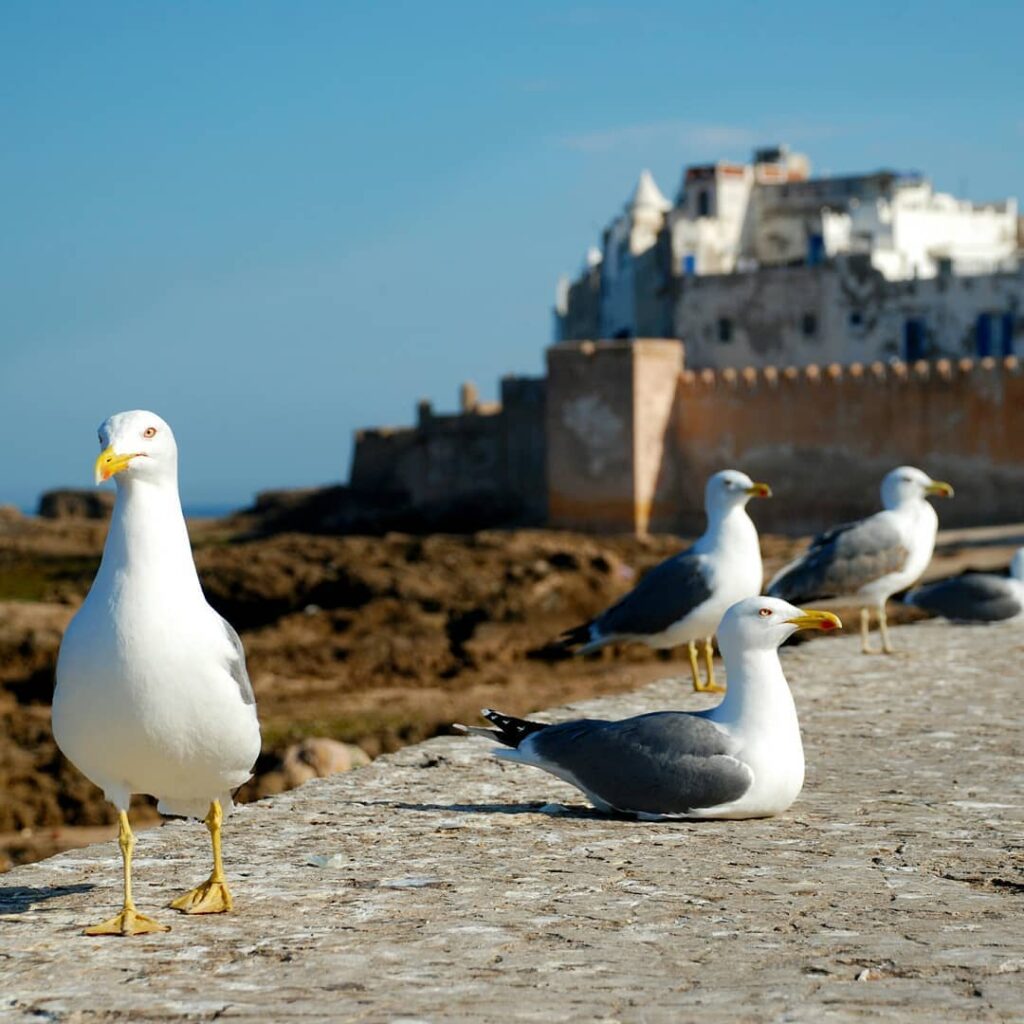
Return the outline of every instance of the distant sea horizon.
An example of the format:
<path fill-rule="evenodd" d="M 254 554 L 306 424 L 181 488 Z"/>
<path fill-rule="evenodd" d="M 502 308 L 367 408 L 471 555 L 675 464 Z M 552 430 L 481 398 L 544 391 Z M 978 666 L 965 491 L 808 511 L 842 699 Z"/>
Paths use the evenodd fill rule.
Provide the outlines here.
<path fill-rule="evenodd" d="M 183 511 L 186 518 L 219 518 L 252 506 L 252 498 L 246 500 L 228 503 L 205 503 L 183 504 Z M 16 506 L 25 515 L 34 516 L 38 514 L 39 503 L 37 499 L 33 504 Z"/>

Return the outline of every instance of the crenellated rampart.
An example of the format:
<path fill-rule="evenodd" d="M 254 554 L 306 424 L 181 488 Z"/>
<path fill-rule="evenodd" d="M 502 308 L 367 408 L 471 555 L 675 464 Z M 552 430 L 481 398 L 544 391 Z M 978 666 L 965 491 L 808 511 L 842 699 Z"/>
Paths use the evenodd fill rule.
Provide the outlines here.
<path fill-rule="evenodd" d="M 666 339 L 591 345 L 564 343 L 551 349 L 548 424 L 552 524 L 608 530 L 696 530 L 702 522 L 702 489 L 708 474 L 730 465 L 772 483 L 777 499 L 757 508 L 758 522 L 767 529 L 802 533 L 876 509 L 878 480 L 893 465 L 913 463 L 957 486 L 958 497 L 939 510 L 945 525 L 967 525 L 1024 519 L 1024 367 L 1015 357 L 792 367 L 735 368 L 690 370 L 683 366 L 683 344 Z M 573 411 L 589 407 L 621 424 L 617 462 L 602 465 L 599 431 L 572 429 Z M 573 514 L 577 496 L 599 491 L 603 501 L 583 519 Z"/>

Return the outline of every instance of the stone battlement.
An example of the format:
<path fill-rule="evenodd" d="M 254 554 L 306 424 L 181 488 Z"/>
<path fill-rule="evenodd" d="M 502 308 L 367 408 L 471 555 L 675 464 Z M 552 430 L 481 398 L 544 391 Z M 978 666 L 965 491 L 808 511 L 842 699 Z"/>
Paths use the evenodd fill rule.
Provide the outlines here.
<path fill-rule="evenodd" d="M 782 383 L 816 384 L 846 380 L 865 381 L 929 382 L 933 380 L 950 381 L 959 376 L 999 373 L 1019 375 L 1024 371 L 1021 361 L 1015 355 L 1000 358 L 920 360 L 909 364 L 901 361 L 841 364 L 836 363 L 778 367 L 774 366 L 691 370 L 680 370 L 679 381 L 682 386 L 735 387 L 777 386 Z"/>
<path fill-rule="evenodd" d="M 880 477 L 897 464 L 915 464 L 955 485 L 959 498 L 940 506 L 941 521 L 954 527 L 1024 519 L 1024 368 L 1017 357 L 924 361 L 688 370 L 683 342 L 646 339 L 641 341 L 562 343 L 550 348 L 547 420 L 549 513 L 552 525 L 601 531 L 652 530 L 692 533 L 703 528 L 703 482 L 720 468 L 735 467 L 774 485 L 777 500 L 756 504 L 755 517 L 761 528 L 790 533 L 813 531 L 876 510 Z"/>

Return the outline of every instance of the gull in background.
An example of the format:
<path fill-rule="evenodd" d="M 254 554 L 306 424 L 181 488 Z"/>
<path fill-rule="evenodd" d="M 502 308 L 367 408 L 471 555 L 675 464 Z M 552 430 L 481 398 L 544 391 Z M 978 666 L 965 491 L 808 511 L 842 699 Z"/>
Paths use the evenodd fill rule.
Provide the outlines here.
<path fill-rule="evenodd" d="M 764 579 L 758 532 L 745 507 L 750 499 L 771 497 L 770 487 L 732 469 L 711 475 L 705 489 L 706 531 L 690 548 L 660 563 L 646 574 L 634 589 L 596 617 L 563 633 L 558 642 L 578 654 L 586 654 L 612 643 L 637 641 L 658 650 L 687 644 L 694 691 L 723 692 L 714 677 L 712 638 L 726 610 L 737 601 L 760 593 Z M 696 641 L 703 638 L 708 682 L 701 682 Z"/>
<path fill-rule="evenodd" d="M 965 572 L 960 575 L 936 581 L 910 591 L 904 598 L 905 603 L 954 621 L 965 622 L 992 622 L 1014 618 L 1024 613 L 1024 546 L 1016 551 L 1009 567 L 1009 576 L 977 572 Z"/>
<path fill-rule="evenodd" d="M 887 600 L 919 579 L 932 558 L 938 523 L 937 513 L 925 498 L 929 496 L 953 497 L 953 489 L 948 483 L 934 480 L 917 468 L 902 465 L 888 472 L 881 483 L 882 511 L 861 520 L 841 525 L 815 537 L 806 552 L 784 568 L 768 583 L 767 594 L 795 602 L 847 596 L 858 597 L 863 603 L 860 614 L 863 653 L 877 653 L 869 645 L 870 604 L 877 608 L 882 653 L 893 653 L 888 631 L 885 605 Z"/>

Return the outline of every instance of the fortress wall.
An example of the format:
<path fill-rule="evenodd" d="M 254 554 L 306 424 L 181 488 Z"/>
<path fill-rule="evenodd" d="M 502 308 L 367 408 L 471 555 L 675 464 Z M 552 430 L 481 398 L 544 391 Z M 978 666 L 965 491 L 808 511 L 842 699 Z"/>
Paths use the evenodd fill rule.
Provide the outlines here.
<path fill-rule="evenodd" d="M 734 466 L 772 484 L 776 498 L 753 506 L 756 520 L 766 530 L 803 534 L 878 509 L 880 478 L 894 466 L 909 462 L 954 485 L 958 498 L 937 503 L 945 527 L 1024 520 L 1024 370 L 1016 358 L 883 364 L 691 371 L 683 368 L 683 345 L 673 340 L 563 343 L 550 348 L 547 410 L 549 525 L 602 532 L 672 531 L 691 534 L 703 528 L 703 483 L 716 470 Z"/>
<path fill-rule="evenodd" d="M 756 272 L 688 277 L 680 281 L 675 302 L 672 334 L 686 342 L 688 364 L 701 367 L 770 366 L 865 362 L 904 357 L 907 322 L 921 324 L 923 352 L 929 359 L 970 357 L 978 352 L 977 319 L 983 313 L 993 317 L 987 354 L 1004 355 L 1000 318 L 1009 314 L 1017 348 L 1024 346 L 1024 271 L 968 276 L 944 275 L 927 279 L 887 280 L 862 257 L 849 257 L 814 266 L 763 267 Z M 720 335 L 722 321 L 729 323 L 728 340 Z"/>
<path fill-rule="evenodd" d="M 501 380 L 502 431 L 505 469 L 505 485 L 510 501 L 517 500 L 521 503 L 521 522 L 525 525 L 543 525 L 547 517 L 547 504 L 545 413 L 547 383 L 545 378 L 509 377 Z"/>
<path fill-rule="evenodd" d="M 665 462 L 663 446 L 673 412 L 682 360 L 682 345 L 676 340 L 640 340 L 631 341 L 565 342 L 548 348 L 548 397 L 546 414 L 548 522 L 552 526 L 600 532 L 644 531 Z"/>
<path fill-rule="evenodd" d="M 793 533 L 815 530 L 878 509 L 878 482 L 890 468 L 907 462 L 953 484 L 959 496 L 938 506 L 945 527 L 1024 520 L 1024 374 L 1018 360 L 1012 358 L 887 364 L 681 372 L 665 458 L 674 465 L 664 473 L 655 498 L 652 528 L 694 532 L 704 520 L 695 485 L 720 468 L 732 465 L 772 484 L 776 499 L 755 506 L 756 521 L 765 529 Z M 678 481 L 695 481 L 687 490 Z"/>
<path fill-rule="evenodd" d="M 371 504 L 386 495 L 401 507 L 409 528 L 463 530 L 513 523 L 519 525 L 543 523 L 546 513 L 544 414 L 545 384 L 543 379 L 509 377 L 502 380 L 502 403 L 478 403 L 471 389 L 467 391 L 469 406 L 454 414 L 436 414 L 427 402 L 420 403 L 416 426 L 361 430 L 356 433 L 350 481 L 354 501 Z"/>

